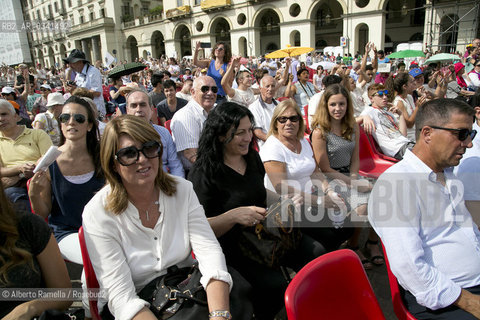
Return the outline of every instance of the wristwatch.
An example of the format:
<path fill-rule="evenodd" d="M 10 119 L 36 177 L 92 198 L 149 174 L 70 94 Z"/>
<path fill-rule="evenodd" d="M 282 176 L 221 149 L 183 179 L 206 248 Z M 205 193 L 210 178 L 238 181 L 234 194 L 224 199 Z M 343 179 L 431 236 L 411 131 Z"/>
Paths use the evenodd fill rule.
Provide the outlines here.
<path fill-rule="evenodd" d="M 22 172 L 21 171 L 18 175 L 20 179 L 22 179 L 26 178 L 25 174 Z"/>
<path fill-rule="evenodd" d="M 230 312 L 225 310 L 217 310 L 215 311 L 211 311 L 209 314 L 209 318 L 218 317 L 222 317 L 228 320 L 232 319 L 232 316 Z"/>

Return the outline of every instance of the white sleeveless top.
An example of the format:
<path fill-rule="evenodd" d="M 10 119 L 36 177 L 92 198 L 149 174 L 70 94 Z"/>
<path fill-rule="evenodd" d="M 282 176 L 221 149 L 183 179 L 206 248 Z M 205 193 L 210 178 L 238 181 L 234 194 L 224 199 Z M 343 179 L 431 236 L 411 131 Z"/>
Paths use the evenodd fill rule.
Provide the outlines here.
<path fill-rule="evenodd" d="M 415 108 L 415 104 L 412 96 L 410 94 L 408 95 L 407 95 L 406 99 L 404 99 L 399 95 L 396 96 L 393 102 L 394 107 L 395 106 L 397 105 L 399 101 L 402 101 L 409 116 L 412 114 Z M 407 138 L 408 138 L 413 141 L 416 141 L 415 134 L 415 125 L 411 128 L 407 128 Z"/>

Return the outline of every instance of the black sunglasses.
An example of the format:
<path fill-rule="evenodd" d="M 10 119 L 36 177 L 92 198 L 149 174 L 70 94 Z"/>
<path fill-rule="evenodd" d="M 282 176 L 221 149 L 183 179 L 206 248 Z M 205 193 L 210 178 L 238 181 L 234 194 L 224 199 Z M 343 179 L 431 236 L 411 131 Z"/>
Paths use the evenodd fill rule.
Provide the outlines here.
<path fill-rule="evenodd" d="M 277 118 L 277 121 L 283 124 L 287 122 L 287 120 L 290 120 L 292 122 L 298 122 L 300 119 L 301 118 L 297 115 L 288 117 L 282 116 Z"/>
<path fill-rule="evenodd" d="M 224 49 L 224 47 L 217 47 L 215 50 L 223 51 Z"/>
<path fill-rule="evenodd" d="M 374 96 L 377 95 L 381 98 L 385 95 L 389 94 L 388 93 L 388 90 L 384 90 L 382 91 L 378 91 L 378 92 L 374 94 Z"/>
<path fill-rule="evenodd" d="M 70 114 L 64 113 L 59 116 L 60 123 L 67 123 L 73 115 L 73 119 L 78 123 L 81 124 L 85 122 L 86 121 L 86 117 L 82 114 Z"/>
<path fill-rule="evenodd" d="M 207 93 L 210 89 L 213 93 L 217 93 L 218 91 L 218 87 L 214 86 L 211 87 L 207 86 L 203 86 L 199 89 L 203 92 L 201 93 Z"/>
<path fill-rule="evenodd" d="M 471 130 L 471 131 L 465 128 L 462 129 L 448 128 L 443 127 L 435 126 L 430 125 L 431 128 L 445 130 L 455 132 L 457 132 L 457 136 L 460 141 L 464 141 L 469 137 L 470 137 L 472 141 L 475 137 L 477 133 L 477 131 L 475 130 Z"/>
<path fill-rule="evenodd" d="M 137 147 L 132 146 L 120 149 L 115 155 L 115 159 L 123 166 L 129 166 L 134 164 L 138 161 L 141 151 L 146 158 L 151 159 L 159 157 L 161 150 L 161 146 L 159 142 L 155 141 L 149 141 L 144 143 L 140 149 L 135 148 Z"/>

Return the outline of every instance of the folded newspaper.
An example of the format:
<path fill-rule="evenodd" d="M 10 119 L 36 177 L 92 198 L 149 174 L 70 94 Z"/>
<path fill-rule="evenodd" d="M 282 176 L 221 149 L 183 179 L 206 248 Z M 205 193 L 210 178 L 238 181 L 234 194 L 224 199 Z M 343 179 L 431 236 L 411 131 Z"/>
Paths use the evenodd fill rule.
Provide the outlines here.
<path fill-rule="evenodd" d="M 51 146 L 47 151 L 43 157 L 42 157 L 33 171 L 33 173 L 35 173 L 39 171 L 46 171 L 48 168 L 56 159 L 62 152 L 60 150 L 59 151 L 57 146 Z"/>

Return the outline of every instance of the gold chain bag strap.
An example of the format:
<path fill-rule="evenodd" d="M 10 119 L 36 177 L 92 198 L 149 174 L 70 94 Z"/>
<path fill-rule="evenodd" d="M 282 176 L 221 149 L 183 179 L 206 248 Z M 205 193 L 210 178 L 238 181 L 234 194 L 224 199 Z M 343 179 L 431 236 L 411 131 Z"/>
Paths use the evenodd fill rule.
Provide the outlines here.
<path fill-rule="evenodd" d="M 238 244 L 242 253 L 249 258 L 261 264 L 271 267 L 280 267 L 283 259 L 288 253 L 292 252 L 299 246 L 302 236 L 301 232 L 294 227 L 295 213 L 295 206 L 292 200 L 287 198 L 281 198 L 267 209 L 267 213 L 264 220 L 259 223 L 254 227 L 247 227 L 243 228 Z"/>

